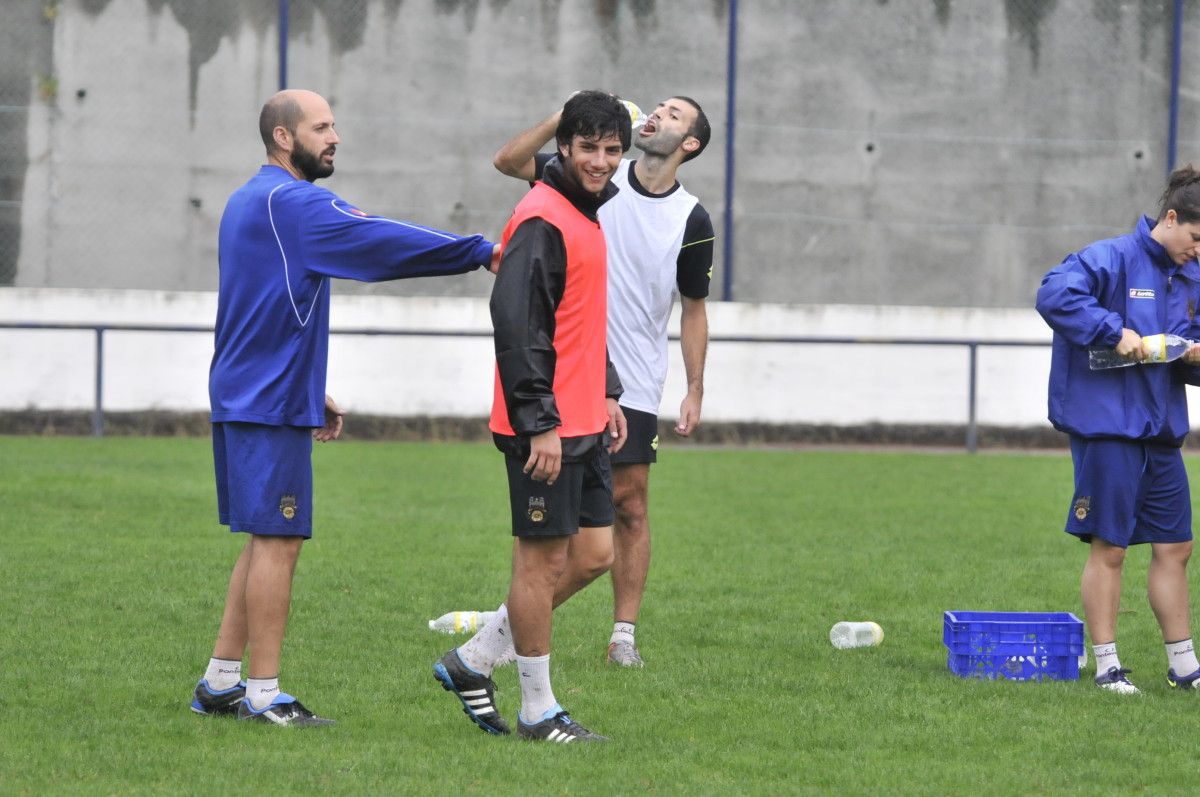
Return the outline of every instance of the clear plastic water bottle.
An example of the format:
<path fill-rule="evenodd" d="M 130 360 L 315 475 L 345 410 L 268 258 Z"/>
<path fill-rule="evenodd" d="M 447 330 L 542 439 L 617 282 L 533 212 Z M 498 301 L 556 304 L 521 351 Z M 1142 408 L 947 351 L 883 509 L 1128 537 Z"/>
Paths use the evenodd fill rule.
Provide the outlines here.
<path fill-rule="evenodd" d="M 440 631 L 448 634 L 461 633 L 473 633 L 486 624 L 496 613 L 487 611 L 453 611 L 443 615 L 437 619 L 428 621 L 428 626 L 430 630 Z"/>
<path fill-rule="evenodd" d="M 884 633 L 881 627 L 875 622 L 854 622 L 844 621 L 836 623 L 831 629 L 829 635 L 830 641 L 835 648 L 846 649 L 865 647 L 878 645 L 883 641 Z"/>
<path fill-rule="evenodd" d="M 1182 357 L 1195 342 L 1177 335 L 1161 333 L 1142 337 L 1143 346 L 1147 351 L 1147 357 L 1141 362 L 1145 364 L 1172 362 Z M 1114 349 L 1096 348 L 1089 350 L 1089 369 L 1100 370 L 1124 367 L 1138 364 L 1133 361 L 1117 355 Z"/>
<path fill-rule="evenodd" d="M 620 100 L 630 114 L 632 131 L 636 132 L 645 123 L 647 116 L 636 104 L 628 100 Z"/>

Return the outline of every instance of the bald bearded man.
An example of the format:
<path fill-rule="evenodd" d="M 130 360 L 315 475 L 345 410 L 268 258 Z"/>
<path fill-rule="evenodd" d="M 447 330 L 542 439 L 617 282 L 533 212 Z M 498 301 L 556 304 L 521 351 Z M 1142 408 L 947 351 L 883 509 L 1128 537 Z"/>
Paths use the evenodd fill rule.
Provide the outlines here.
<path fill-rule="evenodd" d="M 262 108 L 259 127 L 268 162 L 228 200 L 219 228 L 219 284 L 214 353 L 209 381 L 219 523 L 248 536 L 229 581 L 224 612 L 208 669 L 195 688 L 191 708 L 198 713 L 236 715 L 238 719 L 287 726 L 327 725 L 333 721 L 316 715 L 279 687 L 280 656 L 289 609 L 294 568 L 303 542 L 312 536 L 312 442 L 336 439 L 342 431 L 342 411 L 325 392 L 331 277 L 368 282 L 465 273 L 483 267 L 494 270 L 498 247 L 478 235 L 464 237 L 369 214 L 313 183 L 332 174 L 340 139 L 329 103 L 312 91 L 288 90 L 276 94 Z"/>

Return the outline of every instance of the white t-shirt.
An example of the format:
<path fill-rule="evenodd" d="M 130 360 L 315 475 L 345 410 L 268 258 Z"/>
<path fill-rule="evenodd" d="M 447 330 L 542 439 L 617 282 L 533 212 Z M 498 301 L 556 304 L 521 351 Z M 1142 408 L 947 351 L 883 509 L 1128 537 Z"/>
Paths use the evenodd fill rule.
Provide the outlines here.
<path fill-rule="evenodd" d="M 612 178 L 620 193 L 600 207 L 599 215 L 608 251 L 608 350 L 623 385 L 622 406 L 658 415 L 668 364 L 668 324 L 676 289 L 691 298 L 705 298 L 711 276 L 713 230 L 706 210 L 677 182 L 666 194 L 652 195 L 637 183 L 632 160 L 623 160 Z"/>

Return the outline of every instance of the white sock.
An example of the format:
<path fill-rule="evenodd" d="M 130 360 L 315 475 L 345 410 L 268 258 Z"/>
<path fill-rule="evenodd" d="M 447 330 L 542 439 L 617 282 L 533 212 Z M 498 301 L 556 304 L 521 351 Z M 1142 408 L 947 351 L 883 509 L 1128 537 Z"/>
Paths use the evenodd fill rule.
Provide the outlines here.
<path fill-rule="evenodd" d="M 494 616 L 470 639 L 457 650 L 462 661 L 471 669 L 486 676 L 490 676 L 497 662 L 501 660 L 507 650 L 513 646 L 506 604 L 501 604 Z"/>
<path fill-rule="evenodd" d="M 1190 675 L 1200 669 L 1200 664 L 1195 653 L 1192 639 L 1189 638 L 1178 642 L 1170 642 L 1165 644 L 1169 662 L 1169 668 L 1178 676 Z"/>
<path fill-rule="evenodd" d="M 1115 642 L 1097 645 L 1093 645 L 1093 651 L 1096 661 L 1096 672 L 1097 676 L 1104 675 L 1110 668 L 1115 667 L 1120 668 L 1120 663 L 1117 654 L 1116 643 Z"/>
<path fill-rule="evenodd" d="M 278 676 L 273 678 L 261 679 L 248 678 L 246 698 L 254 709 L 259 710 L 266 708 L 280 693 Z"/>
<path fill-rule="evenodd" d="M 236 686 L 240 683 L 242 662 L 238 661 L 215 658 L 211 658 L 204 676 L 211 690 L 217 692 Z"/>
<path fill-rule="evenodd" d="M 527 724 L 534 724 L 541 721 L 549 710 L 558 706 L 551 687 L 549 669 L 549 654 L 538 657 L 524 657 L 517 654 L 516 661 L 522 696 L 520 717 Z"/>
<path fill-rule="evenodd" d="M 617 621 L 614 624 L 613 632 L 610 638 L 610 644 L 620 642 L 626 642 L 633 645 L 635 641 L 635 623 Z"/>

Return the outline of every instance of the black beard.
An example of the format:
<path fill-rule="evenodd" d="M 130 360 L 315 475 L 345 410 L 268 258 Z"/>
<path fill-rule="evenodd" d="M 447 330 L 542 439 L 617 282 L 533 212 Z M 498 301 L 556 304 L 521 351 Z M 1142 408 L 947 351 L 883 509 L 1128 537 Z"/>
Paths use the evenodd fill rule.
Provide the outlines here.
<path fill-rule="evenodd" d="M 298 146 L 290 153 L 290 161 L 294 168 L 309 182 L 314 182 L 318 179 L 330 176 L 335 171 L 332 164 L 326 165 L 322 162 L 320 153 L 314 153 Z"/>
<path fill-rule="evenodd" d="M 635 138 L 634 146 L 649 155 L 654 155 L 664 157 L 668 156 L 678 148 L 687 136 L 686 133 L 673 142 L 668 139 L 660 137 L 657 140 L 653 139 L 646 141 Z"/>

